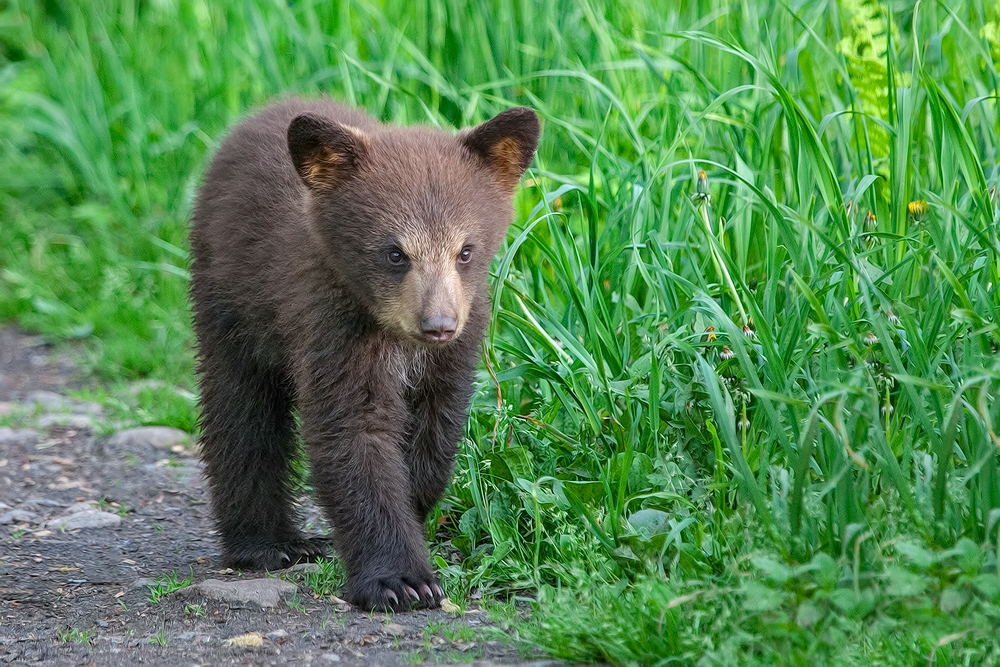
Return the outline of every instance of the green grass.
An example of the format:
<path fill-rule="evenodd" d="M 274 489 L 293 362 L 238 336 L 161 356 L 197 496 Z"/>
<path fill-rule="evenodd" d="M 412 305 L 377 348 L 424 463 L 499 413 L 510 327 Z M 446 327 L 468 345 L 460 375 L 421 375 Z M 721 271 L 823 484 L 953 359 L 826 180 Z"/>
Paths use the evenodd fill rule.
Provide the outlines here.
<path fill-rule="evenodd" d="M 337 595 L 346 580 L 346 572 L 339 560 L 323 558 L 316 561 L 317 571 L 307 571 L 302 574 L 302 581 L 307 590 L 318 596 L 325 597 Z"/>
<path fill-rule="evenodd" d="M 148 585 L 149 594 L 146 600 L 151 604 L 157 604 L 165 597 L 192 584 L 193 578 L 193 573 L 186 578 L 181 579 L 175 570 L 169 574 L 161 575 L 152 583 Z"/>
<path fill-rule="evenodd" d="M 95 632 L 94 628 L 82 631 L 77 628 L 72 628 L 68 627 L 62 630 L 56 630 L 61 641 L 67 643 L 74 643 L 85 644 L 89 649 L 92 644 L 92 638 Z"/>
<path fill-rule="evenodd" d="M 517 221 L 494 268 L 494 311 L 470 425 L 454 482 L 432 525 L 439 554 L 459 551 L 461 564 L 445 564 L 449 592 L 534 599 L 531 619 L 512 623 L 512 634 L 561 658 L 645 664 L 987 664 L 1000 662 L 1000 457 L 998 389 L 1000 238 L 997 216 L 1000 5 L 984 0 L 926 3 L 851 0 L 783 3 L 694 0 L 679 3 L 393 0 L 328 3 L 12 2 L 0 15 L 0 314 L 58 340 L 83 338 L 91 367 L 115 383 L 148 376 L 181 390 L 167 411 L 178 425 L 193 429 L 191 339 L 186 300 L 186 222 L 198 178 L 224 129 L 249 109 L 286 94 L 331 94 L 388 121 L 456 127 L 476 122 L 511 104 L 531 104 L 544 119 L 542 149 L 517 201 Z"/>

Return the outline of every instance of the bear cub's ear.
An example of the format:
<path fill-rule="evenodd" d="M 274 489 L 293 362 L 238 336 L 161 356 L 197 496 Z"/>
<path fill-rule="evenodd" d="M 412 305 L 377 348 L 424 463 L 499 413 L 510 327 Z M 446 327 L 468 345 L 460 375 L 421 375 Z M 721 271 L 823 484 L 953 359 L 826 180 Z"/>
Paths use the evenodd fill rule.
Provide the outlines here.
<path fill-rule="evenodd" d="M 538 143 L 540 132 L 540 124 L 536 114 L 532 109 L 525 107 L 517 107 L 503 111 L 492 119 L 459 134 L 460 140 L 473 154 L 482 159 L 504 187 L 512 192 L 533 159 Z"/>
<path fill-rule="evenodd" d="M 316 190 L 330 190 L 353 173 L 368 150 L 367 138 L 363 131 L 354 127 L 333 122 L 311 114 L 301 114 L 291 122 L 288 129 L 288 147 L 295 168 L 307 187 Z"/>

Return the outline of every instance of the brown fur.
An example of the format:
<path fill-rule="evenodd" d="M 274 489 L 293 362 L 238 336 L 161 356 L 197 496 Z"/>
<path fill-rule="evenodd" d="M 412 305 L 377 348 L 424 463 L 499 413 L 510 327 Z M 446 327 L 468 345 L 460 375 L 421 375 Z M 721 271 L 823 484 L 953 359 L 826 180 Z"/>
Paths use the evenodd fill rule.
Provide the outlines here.
<path fill-rule="evenodd" d="M 422 523 L 445 489 L 467 413 L 478 350 L 488 318 L 487 272 L 511 220 L 511 195 L 534 153 L 539 131 L 537 116 L 526 108 L 513 109 L 456 136 L 430 129 L 383 126 L 361 113 L 329 102 L 294 100 L 274 105 L 233 129 L 213 160 L 195 205 L 192 233 L 192 296 L 199 351 L 203 457 L 226 564 L 273 569 L 322 554 L 322 543 L 299 534 L 290 500 L 291 463 L 296 453 L 293 410 L 298 409 L 316 495 L 334 529 L 333 542 L 349 573 L 345 597 L 365 609 L 437 605 L 443 594 L 428 563 Z"/>

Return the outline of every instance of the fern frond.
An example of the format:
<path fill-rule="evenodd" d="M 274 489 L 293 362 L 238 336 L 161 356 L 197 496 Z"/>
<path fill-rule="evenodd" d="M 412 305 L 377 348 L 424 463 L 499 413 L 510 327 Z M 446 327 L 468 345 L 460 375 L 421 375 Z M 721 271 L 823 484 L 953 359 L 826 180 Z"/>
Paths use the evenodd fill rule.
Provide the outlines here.
<path fill-rule="evenodd" d="M 898 41 L 898 30 L 894 22 L 888 20 L 883 9 L 876 0 L 841 0 L 843 13 L 849 20 L 848 31 L 836 48 L 845 56 L 849 78 L 857 94 L 858 106 L 855 110 L 882 121 L 889 122 L 888 91 L 888 68 L 887 55 L 890 35 L 894 42 Z M 873 159 L 881 167 L 889 152 L 889 133 L 881 124 L 874 122 L 865 123 L 862 115 L 856 115 L 855 129 L 860 139 L 864 138 L 866 124 L 868 146 Z M 895 85 L 909 85 L 909 75 L 904 73 L 895 76 Z"/>

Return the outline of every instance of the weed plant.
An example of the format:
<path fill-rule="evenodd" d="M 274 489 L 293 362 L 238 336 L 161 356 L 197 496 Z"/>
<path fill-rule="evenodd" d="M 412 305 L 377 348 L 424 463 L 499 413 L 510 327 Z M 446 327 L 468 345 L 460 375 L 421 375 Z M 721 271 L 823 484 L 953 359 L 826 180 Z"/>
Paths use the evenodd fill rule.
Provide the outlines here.
<path fill-rule="evenodd" d="M 535 600 L 531 620 L 514 622 L 510 633 L 563 658 L 630 664 L 1000 664 L 1000 442 L 997 438 L 1000 256 L 997 215 L 1000 6 L 987 0 L 876 3 L 872 0 L 754 1 L 366 0 L 341 2 L 10 1 L 0 13 L 0 314 L 57 339 L 84 338 L 92 367 L 114 381 L 148 376 L 191 391 L 191 341 L 186 302 L 188 213 L 199 176 L 225 128 L 253 107 L 287 94 L 332 95 L 387 121 L 456 127 L 475 123 L 512 104 L 532 105 L 545 121 L 541 150 L 516 204 L 517 221 L 494 268 L 493 314 L 471 420 L 454 481 L 432 527 L 451 590 Z"/>
<path fill-rule="evenodd" d="M 192 584 L 193 578 L 193 574 L 189 574 L 186 578 L 181 579 L 175 570 L 169 574 L 162 575 L 147 586 L 149 593 L 146 601 L 151 604 L 158 604 L 162 599 L 171 594 Z"/>

